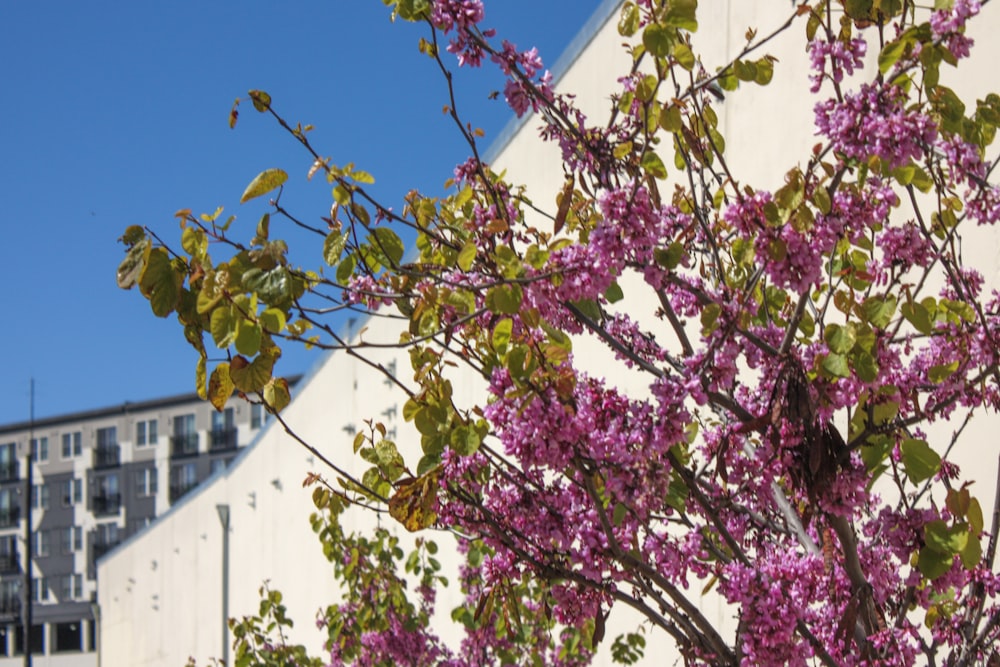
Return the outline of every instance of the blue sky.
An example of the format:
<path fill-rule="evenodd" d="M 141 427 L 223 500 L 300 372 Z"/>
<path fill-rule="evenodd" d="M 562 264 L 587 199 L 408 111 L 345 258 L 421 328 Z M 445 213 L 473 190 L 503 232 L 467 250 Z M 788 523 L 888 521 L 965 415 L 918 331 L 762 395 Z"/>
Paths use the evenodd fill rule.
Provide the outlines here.
<path fill-rule="evenodd" d="M 116 240 L 129 224 L 150 225 L 169 239 L 179 237 L 173 213 L 182 207 L 206 212 L 223 205 L 250 238 L 264 205 L 237 204 L 244 187 L 262 168 L 281 167 L 291 174 L 282 202 L 313 221 L 329 210 L 329 191 L 324 182 L 306 183 L 307 157 L 273 124 L 244 105 L 236 131 L 226 126 L 231 102 L 253 87 L 266 90 L 289 120 L 315 124 L 314 143 L 338 165 L 351 161 L 375 175 L 380 195 L 393 202 L 413 187 L 433 194 L 467 154 L 441 110 L 446 101 L 445 87 L 432 62 L 415 51 L 420 28 L 389 22 L 387 9 L 377 0 L 107 2 L 4 0 L 0 5 L 0 216 L 4 251 L 0 359 L 0 424 L 28 419 L 30 377 L 36 380 L 36 416 L 40 417 L 193 391 L 196 354 L 184 341 L 176 319 L 155 319 L 142 297 L 115 287 L 114 274 L 123 250 Z M 590 0 L 487 0 L 487 23 L 521 47 L 536 45 L 550 66 L 602 2 Z M 511 115 L 501 100 L 489 101 L 488 93 L 502 84 L 494 70 L 459 77 L 460 106 L 468 120 L 486 131 L 486 142 L 497 136 Z M 277 370 L 287 374 L 307 371 L 317 354 L 289 350 Z M 299 265 L 319 266 L 319 247 L 298 248 Z"/>

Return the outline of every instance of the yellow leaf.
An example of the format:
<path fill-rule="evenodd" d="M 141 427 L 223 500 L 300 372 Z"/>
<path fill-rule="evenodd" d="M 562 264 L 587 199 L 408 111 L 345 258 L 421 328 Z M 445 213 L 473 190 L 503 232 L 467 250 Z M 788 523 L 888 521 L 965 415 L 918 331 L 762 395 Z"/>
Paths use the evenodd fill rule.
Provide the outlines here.
<path fill-rule="evenodd" d="M 408 531 L 413 532 L 432 526 L 437 519 L 435 510 L 440 470 L 436 468 L 421 476 L 403 481 L 398 484 L 395 495 L 389 499 L 389 514 L 401 523 Z"/>
<path fill-rule="evenodd" d="M 282 185 L 287 181 L 288 175 L 283 169 L 273 168 L 264 171 L 257 175 L 247 187 L 242 196 L 240 202 L 244 203 L 252 199 L 268 193 L 276 189 Z"/>
<path fill-rule="evenodd" d="M 234 390 L 234 384 L 230 375 L 230 364 L 227 362 L 222 362 L 214 369 L 209 380 L 208 391 L 208 399 L 216 410 L 221 412 L 232 395 Z"/>

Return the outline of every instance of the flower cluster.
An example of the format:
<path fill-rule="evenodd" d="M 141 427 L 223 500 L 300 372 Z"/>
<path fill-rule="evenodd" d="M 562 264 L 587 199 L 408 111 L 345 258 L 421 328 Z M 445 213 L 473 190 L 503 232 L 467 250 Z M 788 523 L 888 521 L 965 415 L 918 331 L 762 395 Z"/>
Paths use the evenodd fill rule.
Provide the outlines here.
<path fill-rule="evenodd" d="M 848 40 L 839 40 L 828 41 L 820 39 L 815 39 L 809 43 L 808 48 L 811 66 L 815 73 L 809 76 L 813 84 L 809 91 L 814 93 L 818 92 L 825 77 L 829 76 L 837 85 L 842 82 L 845 74 L 850 75 L 863 67 L 863 59 L 867 51 L 867 44 L 861 37 Z M 830 70 L 828 75 L 826 70 L 828 63 Z"/>
<path fill-rule="evenodd" d="M 862 85 L 857 93 L 845 95 L 843 101 L 831 99 L 818 103 L 815 109 L 815 121 L 817 133 L 828 138 L 835 150 L 846 158 L 863 161 L 875 156 L 883 161 L 890 169 L 907 164 L 910 160 L 920 160 L 937 137 L 937 126 L 930 117 L 918 111 L 906 108 L 906 95 L 896 86 L 876 83 Z"/>

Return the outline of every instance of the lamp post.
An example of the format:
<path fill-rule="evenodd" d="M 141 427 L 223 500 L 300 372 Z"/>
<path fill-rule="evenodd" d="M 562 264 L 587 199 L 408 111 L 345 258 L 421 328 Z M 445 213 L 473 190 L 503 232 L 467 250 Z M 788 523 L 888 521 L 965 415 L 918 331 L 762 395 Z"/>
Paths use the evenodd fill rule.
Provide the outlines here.
<path fill-rule="evenodd" d="M 223 535 L 222 550 L 222 663 L 228 666 L 228 615 L 229 573 L 229 539 L 230 517 L 230 508 L 228 504 L 217 504 L 216 507 L 222 526 Z"/>

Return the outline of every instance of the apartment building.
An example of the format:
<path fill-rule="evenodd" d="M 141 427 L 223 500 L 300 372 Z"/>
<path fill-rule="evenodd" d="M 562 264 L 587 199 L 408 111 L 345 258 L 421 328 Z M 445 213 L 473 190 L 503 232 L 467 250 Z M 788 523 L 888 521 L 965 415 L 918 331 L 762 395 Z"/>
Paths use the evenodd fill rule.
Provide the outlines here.
<path fill-rule="evenodd" d="M 31 650 L 36 665 L 96 665 L 96 562 L 125 538 L 139 532 L 198 485 L 226 467 L 263 425 L 267 414 L 261 407 L 234 397 L 221 413 L 192 393 L 0 426 L 0 665 L 20 663 L 24 652 L 22 627 L 26 567 L 30 571 L 32 611 Z M 30 515 L 30 539 L 26 529 Z"/>

